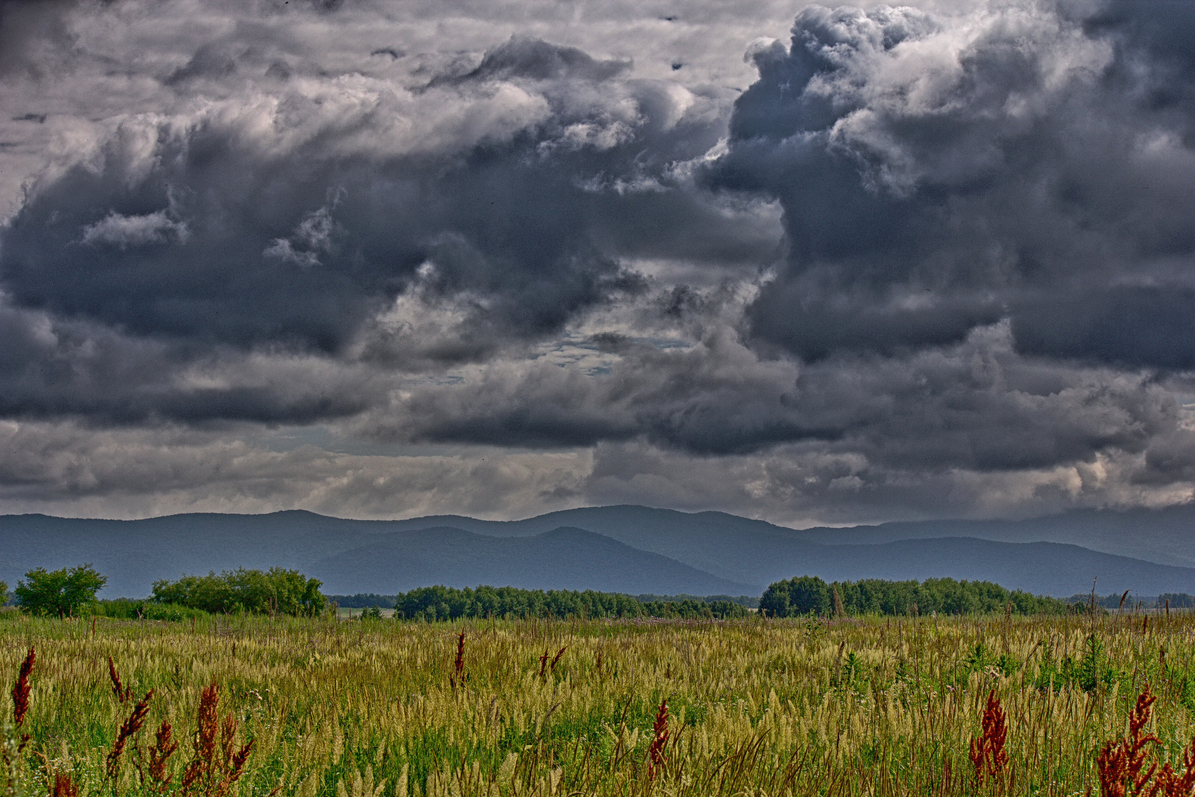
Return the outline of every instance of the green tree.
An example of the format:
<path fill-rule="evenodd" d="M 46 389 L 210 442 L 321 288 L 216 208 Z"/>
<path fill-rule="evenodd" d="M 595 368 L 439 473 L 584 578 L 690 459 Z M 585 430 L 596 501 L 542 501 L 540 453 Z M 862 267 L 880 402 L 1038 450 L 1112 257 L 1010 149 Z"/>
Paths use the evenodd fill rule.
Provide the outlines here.
<path fill-rule="evenodd" d="M 23 581 L 19 582 L 14 592 L 17 604 L 30 614 L 57 616 L 61 618 L 73 615 L 83 606 L 94 601 L 96 594 L 107 582 L 106 577 L 97 572 L 89 563 L 72 568 L 47 571 L 43 568 L 37 568 L 26 573 Z"/>

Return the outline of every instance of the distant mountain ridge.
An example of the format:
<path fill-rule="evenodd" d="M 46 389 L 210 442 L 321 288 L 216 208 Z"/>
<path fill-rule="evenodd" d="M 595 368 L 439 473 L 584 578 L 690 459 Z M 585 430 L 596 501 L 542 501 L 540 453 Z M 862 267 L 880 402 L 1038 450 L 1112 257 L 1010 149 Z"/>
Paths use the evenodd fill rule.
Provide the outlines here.
<path fill-rule="evenodd" d="M 533 588 L 596 589 L 628 593 L 759 594 L 768 583 L 796 575 L 818 575 L 828 580 L 931 578 L 944 576 L 995 581 L 1008 588 L 1064 596 L 1089 590 L 1095 577 L 1101 592 L 1132 590 L 1140 594 L 1195 591 L 1195 507 L 1186 505 L 1162 510 L 1081 512 L 1027 521 L 933 521 L 847 528 L 792 529 L 720 512 L 689 513 L 635 506 L 592 507 L 561 511 L 517 521 L 489 521 L 457 516 L 437 516 L 395 521 L 356 521 L 295 510 L 262 515 L 186 514 L 132 521 L 51 518 L 43 515 L 0 515 L 0 577 L 11 585 L 32 567 L 55 568 L 89 561 L 110 578 L 104 596 L 145 596 L 155 580 L 236 568 L 291 567 L 321 579 L 329 593 L 394 593 L 425 585 L 475 586 L 482 583 Z"/>

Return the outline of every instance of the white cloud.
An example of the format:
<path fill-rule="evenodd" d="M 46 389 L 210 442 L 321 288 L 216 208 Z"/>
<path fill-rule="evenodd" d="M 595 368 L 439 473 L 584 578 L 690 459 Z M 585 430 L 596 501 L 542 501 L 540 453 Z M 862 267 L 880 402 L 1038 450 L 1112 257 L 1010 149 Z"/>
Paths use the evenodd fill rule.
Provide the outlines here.
<path fill-rule="evenodd" d="M 158 211 L 151 214 L 135 216 L 126 216 L 111 212 L 100 221 L 84 227 L 82 242 L 88 244 L 117 246 L 121 248 L 165 243 L 174 241 L 185 243 L 189 235 L 186 223 L 171 220 L 165 211 Z"/>

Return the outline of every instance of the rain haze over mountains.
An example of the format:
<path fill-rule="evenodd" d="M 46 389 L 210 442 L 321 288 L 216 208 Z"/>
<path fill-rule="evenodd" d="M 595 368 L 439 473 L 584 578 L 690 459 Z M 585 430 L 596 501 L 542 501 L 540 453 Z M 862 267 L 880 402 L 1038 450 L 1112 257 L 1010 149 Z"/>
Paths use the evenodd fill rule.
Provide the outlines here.
<path fill-rule="evenodd" d="M 507 521 L 580 506 L 627 504 L 727 512 L 793 527 L 946 519 L 1030 518 L 1074 511 L 1138 511 L 1188 502 L 1195 479 L 1195 4 L 1170 0 L 1020 0 L 831 8 L 794 2 L 454 2 L 133 0 L 7 3 L 0 16 L 0 513 L 136 519 L 185 512 L 257 513 L 296 509 L 360 519 L 452 514 Z"/>

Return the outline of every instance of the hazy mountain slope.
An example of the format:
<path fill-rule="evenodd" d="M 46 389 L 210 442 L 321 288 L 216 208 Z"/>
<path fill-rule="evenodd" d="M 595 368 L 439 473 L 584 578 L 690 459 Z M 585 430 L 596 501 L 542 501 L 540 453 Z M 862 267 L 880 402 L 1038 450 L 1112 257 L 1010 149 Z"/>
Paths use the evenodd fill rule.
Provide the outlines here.
<path fill-rule="evenodd" d="M 812 555 L 798 561 L 774 562 L 768 566 L 772 573 L 787 567 L 789 575 L 816 574 L 827 580 L 857 580 L 862 578 L 909 579 L 921 580 L 948 575 L 958 578 L 993 581 L 1007 588 L 1065 597 L 1089 591 L 1096 577 L 1098 592 L 1109 593 L 1130 589 L 1140 594 L 1155 595 L 1161 592 L 1185 592 L 1195 594 L 1195 569 L 1168 566 L 1089 550 L 1077 546 L 1054 543 L 1010 543 L 969 538 L 941 538 L 900 541 L 877 545 L 811 546 Z"/>
<path fill-rule="evenodd" d="M 877 526 L 846 529 L 819 528 L 798 532 L 801 539 L 826 544 L 873 544 L 905 539 L 924 539 L 962 536 L 1013 542 L 1049 541 L 1077 545 L 1094 550 L 1158 563 L 1195 568 L 1195 503 L 1158 509 L 1106 510 L 1079 510 L 1055 516 L 1017 521 L 933 521 L 890 523 Z"/>
<path fill-rule="evenodd" d="M 264 568 L 275 566 L 300 569 L 316 559 L 360 545 L 369 536 L 370 523 L 329 518 L 305 512 L 287 512 L 263 515 L 188 514 L 133 521 L 52 518 L 40 515 L 0 516 L 0 579 L 13 586 L 22 574 L 37 565 L 52 569 L 89 562 L 109 578 L 106 596 L 142 596 L 148 594 L 154 579 L 175 579 L 185 573 L 204 573 L 239 567 Z"/>
<path fill-rule="evenodd" d="M 976 521 L 958 520 L 903 522 L 845 528 L 817 527 L 800 531 L 719 512 L 688 513 L 634 506 L 595 507 L 567 510 L 519 521 L 499 522 L 447 516 L 399 521 L 400 526 L 413 528 L 447 525 L 489 535 L 531 535 L 563 525 L 587 529 L 730 578 L 749 578 L 751 564 L 762 551 L 778 545 L 800 550 L 799 544 L 879 544 L 905 539 L 964 537 L 1010 542 L 1055 542 L 1081 546 L 1092 550 L 1169 565 L 1195 567 L 1195 503 L 1159 509 L 1107 510 L 1078 510 L 1060 515 L 1017 521 Z"/>
<path fill-rule="evenodd" d="M 492 536 L 529 536 L 562 526 L 576 527 L 607 536 L 632 547 L 662 555 L 733 581 L 759 584 L 760 562 L 781 553 L 787 560 L 800 555 L 811 543 L 792 530 L 763 522 L 715 512 L 689 514 L 676 511 L 635 506 L 611 506 L 566 510 L 520 521 L 498 522 L 446 516 L 400 521 L 395 525 L 405 528 L 424 528 L 436 525 L 447 525 Z"/>
<path fill-rule="evenodd" d="M 323 581 L 327 593 L 377 592 L 386 594 L 437 584 L 460 587 L 483 584 L 538 589 L 588 589 L 626 593 L 759 594 L 763 586 L 730 582 L 664 557 L 635 549 L 601 535 L 575 528 L 560 528 L 531 537 L 492 537 L 452 528 L 430 528 L 377 535 L 362 546 L 309 564 L 307 572 Z"/>
<path fill-rule="evenodd" d="M 1085 591 L 1097 575 L 1101 592 L 1133 589 L 1145 595 L 1169 591 L 1195 592 L 1195 570 L 1169 567 L 1073 545 L 1024 545 L 1007 540 L 1087 539 L 1124 552 L 1186 550 L 1182 545 L 1195 512 L 1188 506 L 1155 513 L 1079 513 L 1036 521 L 903 523 L 864 528 L 793 530 L 721 513 L 693 514 L 631 506 L 573 509 L 523 521 L 497 522 L 445 517 L 397 521 L 350 521 L 296 511 L 253 516 L 197 514 L 133 521 L 55 519 L 38 515 L 0 516 L 0 578 L 12 585 L 26 570 L 40 565 L 51 569 L 89 561 L 111 579 L 105 595 L 147 595 L 153 580 L 234 568 L 283 566 L 317 574 L 332 592 L 392 591 L 414 584 L 540 583 L 575 588 L 620 583 L 633 592 L 756 592 L 771 581 L 807 573 L 834 579 L 951 577 L 994 580 L 1006 586 L 1059 595 Z"/>

